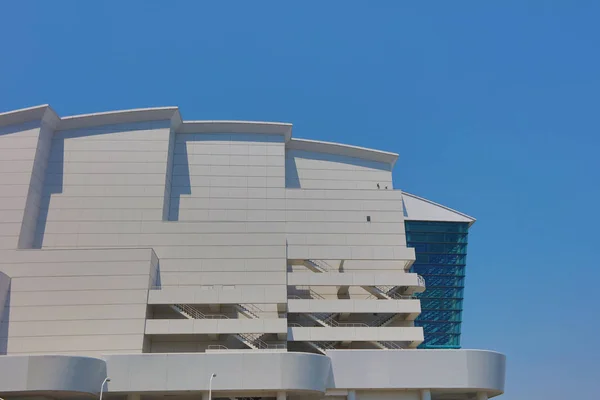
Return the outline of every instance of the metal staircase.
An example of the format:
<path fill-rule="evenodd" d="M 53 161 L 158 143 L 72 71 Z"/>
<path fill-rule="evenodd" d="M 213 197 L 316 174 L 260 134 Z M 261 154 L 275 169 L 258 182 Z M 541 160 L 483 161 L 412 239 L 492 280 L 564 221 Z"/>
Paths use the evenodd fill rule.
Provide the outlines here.
<path fill-rule="evenodd" d="M 247 303 L 245 304 L 236 304 L 235 307 L 239 312 L 243 314 L 252 319 L 256 319 L 260 318 L 259 314 L 263 313 L 263 310 L 253 304 L 249 304 Z"/>
<path fill-rule="evenodd" d="M 233 335 L 234 337 L 247 346 L 253 349 L 259 349 L 263 350 L 272 349 L 285 349 L 287 345 L 281 344 L 270 344 L 261 339 L 268 333 L 239 333 Z M 194 307 L 186 304 L 174 304 L 169 306 L 187 319 L 229 319 L 228 316 L 221 314 L 204 314 Z M 249 313 L 254 315 L 254 318 L 259 318 L 250 308 L 246 308 L 249 304 L 240 305 L 239 306 Z"/>
<path fill-rule="evenodd" d="M 252 349 L 257 350 L 285 350 L 288 346 L 285 344 L 270 344 L 261 339 L 267 334 L 265 333 L 240 333 L 233 336 L 240 341 Z"/>
<path fill-rule="evenodd" d="M 338 322 L 335 318 L 338 314 L 313 313 L 312 313 L 307 313 L 306 316 L 324 327 L 369 327 L 369 325 L 365 323 L 351 323 L 353 322 L 348 323 Z"/>
<path fill-rule="evenodd" d="M 319 341 L 315 342 L 305 342 L 309 345 L 318 351 L 323 354 L 326 354 L 327 349 L 328 350 L 335 349 L 336 343 L 337 342 L 326 342 Z"/>
<path fill-rule="evenodd" d="M 385 315 L 375 320 L 371 323 L 371 326 L 378 327 L 385 327 L 387 326 L 395 320 L 398 316 L 398 314 L 392 314 L 390 315 Z"/>
<path fill-rule="evenodd" d="M 403 349 L 405 348 L 395 342 L 387 341 L 374 341 L 376 342 L 372 342 L 375 346 L 381 349 L 388 350 L 398 350 Z"/>
<path fill-rule="evenodd" d="M 330 265 L 326 262 L 321 260 L 312 260 L 308 259 L 310 260 L 304 260 L 302 264 L 314 272 L 322 273 L 335 271 L 335 268 Z"/>
<path fill-rule="evenodd" d="M 360 286 L 372 295 L 367 298 L 373 298 L 390 300 L 413 299 L 415 298 L 411 295 L 402 295 L 397 292 L 399 286 Z"/>
<path fill-rule="evenodd" d="M 290 294 L 288 295 L 288 299 L 326 299 L 308 286 L 296 286 L 297 290 L 302 291 L 302 295 L 296 294 Z"/>
<path fill-rule="evenodd" d="M 305 313 L 304 315 L 320 326 L 325 328 L 338 327 L 385 327 L 397 319 L 398 314 L 385 315 L 375 320 L 368 324 L 364 323 L 345 323 L 336 321 L 340 313 Z M 370 298 L 384 299 L 388 300 L 413 299 L 414 296 L 402 295 L 397 292 L 403 288 L 399 286 L 362 286 L 362 288 L 371 294 Z M 321 260 L 308 259 L 303 261 L 303 265 L 315 273 L 340 272 L 326 262 Z M 336 348 L 337 342 L 311 341 L 307 341 L 306 343 L 321 353 L 325 354 L 327 350 L 331 350 Z M 378 348 L 387 350 L 396 349 L 402 349 L 403 347 L 395 342 L 387 341 L 373 341 L 372 344 Z M 306 287 L 307 296 L 303 298 L 316 299 L 324 299 L 324 297 L 315 292 L 310 287 Z M 418 281 L 419 286 L 424 286 L 424 282 L 423 278 L 419 276 Z M 301 298 L 300 296 L 292 295 L 287 298 Z M 298 324 L 291 324 L 291 326 L 302 326 Z"/>
<path fill-rule="evenodd" d="M 194 307 L 187 304 L 174 304 L 169 306 L 181 315 L 189 319 L 228 319 L 229 317 L 225 315 L 221 314 L 204 314 Z"/>

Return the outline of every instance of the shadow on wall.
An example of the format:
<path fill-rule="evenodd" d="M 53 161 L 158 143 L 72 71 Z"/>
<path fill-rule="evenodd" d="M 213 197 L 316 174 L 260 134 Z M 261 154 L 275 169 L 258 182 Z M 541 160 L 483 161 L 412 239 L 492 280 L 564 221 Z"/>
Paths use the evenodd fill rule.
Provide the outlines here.
<path fill-rule="evenodd" d="M 285 164 L 285 184 L 286 188 L 301 188 L 301 182 L 298 173 L 295 157 L 291 156 L 290 158 L 286 153 Z"/>
<path fill-rule="evenodd" d="M 10 303 L 11 287 L 11 283 L 9 282 L 7 290 L 4 293 L 0 292 L 0 305 L 3 305 L 3 308 L 0 308 L 0 355 L 7 355 L 8 341 L 9 324 L 10 316 Z"/>
<path fill-rule="evenodd" d="M 404 200 L 402 200 L 402 206 L 403 214 L 404 218 L 408 218 L 408 214 L 405 204 Z"/>
<path fill-rule="evenodd" d="M 40 121 L 31 121 L 23 124 L 10 125 L 0 128 L 0 136 L 3 136 L 17 133 L 17 134 L 22 132 L 25 130 L 35 129 L 40 127 Z"/>
<path fill-rule="evenodd" d="M 171 170 L 171 194 L 168 217 L 168 221 L 178 221 L 179 218 L 181 195 L 191 195 L 191 186 L 189 164 L 189 160 L 187 150 L 187 140 L 186 140 L 179 144 L 176 139 L 173 160 L 173 166 Z"/>
<path fill-rule="evenodd" d="M 49 157 L 43 184 L 42 197 L 40 203 L 40 207 L 34 240 L 33 244 L 33 248 L 40 249 L 42 248 L 49 211 L 50 202 L 53 194 L 59 193 L 63 193 L 64 165 L 64 137 L 56 136 L 52 138 Z"/>

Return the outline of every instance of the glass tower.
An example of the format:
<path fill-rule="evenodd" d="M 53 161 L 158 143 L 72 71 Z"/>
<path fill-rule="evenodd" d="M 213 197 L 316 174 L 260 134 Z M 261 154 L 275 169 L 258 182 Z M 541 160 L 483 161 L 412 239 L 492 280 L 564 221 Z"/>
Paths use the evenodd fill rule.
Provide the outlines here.
<path fill-rule="evenodd" d="M 416 260 L 410 270 L 424 277 L 426 284 L 426 291 L 417 295 L 421 301 L 422 312 L 415 322 L 415 326 L 423 327 L 425 339 L 419 348 L 433 349 L 440 348 L 460 348 L 461 321 L 466 263 L 468 229 L 469 223 L 461 222 L 405 221 L 407 245 L 415 249 Z"/>

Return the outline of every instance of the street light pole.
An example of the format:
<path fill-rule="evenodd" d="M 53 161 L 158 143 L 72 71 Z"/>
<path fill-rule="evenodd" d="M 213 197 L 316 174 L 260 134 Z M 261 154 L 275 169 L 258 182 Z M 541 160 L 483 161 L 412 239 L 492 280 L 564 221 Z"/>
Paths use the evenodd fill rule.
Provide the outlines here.
<path fill-rule="evenodd" d="M 209 385 L 208 400 L 211 400 L 212 385 L 212 381 L 217 375 L 214 373 L 212 373 L 210 378 L 209 381 Z"/>
<path fill-rule="evenodd" d="M 112 380 L 108 377 L 106 377 L 103 381 L 100 389 L 100 393 L 99 400 L 102 400 L 103 392 L 104 387 L 106 383 L 111 381 Z"/>

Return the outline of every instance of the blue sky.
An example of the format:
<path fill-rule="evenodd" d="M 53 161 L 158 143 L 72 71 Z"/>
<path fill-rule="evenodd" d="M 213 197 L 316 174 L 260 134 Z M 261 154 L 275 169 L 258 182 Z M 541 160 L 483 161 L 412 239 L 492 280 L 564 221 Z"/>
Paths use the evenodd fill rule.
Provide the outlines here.
<path fill-rule="evenodd" d="M 475 216 L 478 220 L 471 232 L 462 343 L 464 347 L 496 349 L 508 355 L 506 394 L 502 400 L 588 398 L 600 377 L 598 335 L 600 328 L 600 302 L 595 283 L 600 280 L 597 250 L 600 224 L 600 115 L 600 2 L 566 1 L 438 2 L 294 2 L 197 2 L 117 1 L 3 2 L 0 6 L 0 35 L 3 44 L 0 60 L 0 112 L 49 102 L 60 115 L 152 106 L 178 105 L 185 119 L 232 119 L 285 121 L 294 123 L 294 136 L 340 142 L 386 150 L 401 154 L 395 170 L 395 186 Z"/>

